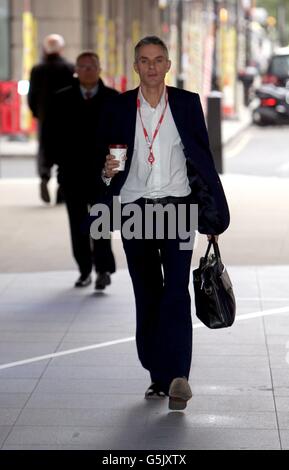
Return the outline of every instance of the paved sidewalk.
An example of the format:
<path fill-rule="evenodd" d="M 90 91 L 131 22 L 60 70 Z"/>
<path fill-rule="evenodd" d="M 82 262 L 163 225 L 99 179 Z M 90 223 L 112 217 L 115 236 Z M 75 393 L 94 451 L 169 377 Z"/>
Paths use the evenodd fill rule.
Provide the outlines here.
<path fill-rule="evenodd" d="M 214 331 L 199 327 L 195 316 L 194 348 L 193 363 L 190 382 L 193 390 L 193 397 L 184 413 L 168 411 L 167 400 L 147 402 L 142 398 L 150 379 L 137 360 L 134 340 L 134 300 L 127 270 L 118 271 L 110 288 L 104 294 L 94 294 L 91 288 L 79 291 L 71 288 L 75 276 L 73 272 L 0 274 L 0 314 L 1 364 L 8 368 L 0 369 L 0 449 L 100 449 L 123 450 L 206 449 L 289 449 L 289 419 L 288 410 L 289 388 L 288 360 L 289 350 L 289 299 L 288 288 L 289 266 L 275 267 L 232 267 L 228 269 L 234 283 L 238 307 L 237 321 L 231 329 Z M 62 357 L 51 357 L 31 363 L 19 365 L 10 363 L 53 354 L 67 351 Z M 100 345 L 89 350 L 81 350 L 93 345 Z"/>
<path fill-rule="evenodd" d="M 11 141 L 7 138 L 0 138 L 0 157 L 27 157 L 34 158 L 36 155 L 38 147 L 38 143 L 35 139 L 20 141 L 11 140 Z"/>
<path fill-rule="evenodd" d="M 249 108 L 241 107 L 240 109 L 238 118 L 229 120 L 230 119 L 222 120 L 222 140 L 224 147 L 228 144 L 238 135 L 249 127 L 252 123 L 251 112 Z"/>

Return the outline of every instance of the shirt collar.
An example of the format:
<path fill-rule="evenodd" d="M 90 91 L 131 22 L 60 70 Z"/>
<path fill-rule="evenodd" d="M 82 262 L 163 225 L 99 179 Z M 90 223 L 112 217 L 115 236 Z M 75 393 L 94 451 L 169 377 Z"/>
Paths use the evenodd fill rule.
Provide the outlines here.
<path fill-rule="evenodd" d="M 80 84 L 80 88 L 83 98 L 87 97 L 86 96 L 86 92 L 89 91 L 91 95 L 91 97 L 94 97 L 97 93 L 99 89 L 99 84 L 96 85 L 96 86 L 91 89 L 87 89 L 81 85 Z"/>
<path fill-rule="evenodd" d="M 141 87 L 139 87 L 139 91 L 140 103 L 141 106 L 147 106 L 152 109 L 157 109 L 159 106 L 164 107 L 165 105 L 166 90 L 167 90 L 166 86 L 165 85 L 164 90 L 159 103 L 156 108 L 152 108 L 150 104 L 146 101 L 142 93 Z"/>

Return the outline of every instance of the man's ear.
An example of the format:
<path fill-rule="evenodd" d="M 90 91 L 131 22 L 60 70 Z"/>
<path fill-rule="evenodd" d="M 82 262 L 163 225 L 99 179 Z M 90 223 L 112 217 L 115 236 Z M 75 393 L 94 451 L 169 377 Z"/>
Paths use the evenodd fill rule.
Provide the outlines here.
<path fill-rule="evenodd" d="M 172 66 L 171 60 L 168 60 L 167 69 L 167 71 L 168 73 L 171 68 L 171 64 Z"/>
<path fill-rule="evenodd" d="M 135 72 L 138 74 L 139 74 L 138 66 L 136 62 L 134 62 L 134 66 L 133 64 Z"/>

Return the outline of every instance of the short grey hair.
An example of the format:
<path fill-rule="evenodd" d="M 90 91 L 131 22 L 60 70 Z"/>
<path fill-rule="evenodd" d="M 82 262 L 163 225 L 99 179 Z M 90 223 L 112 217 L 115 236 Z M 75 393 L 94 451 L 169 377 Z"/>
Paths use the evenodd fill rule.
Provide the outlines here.
<path fill-rule="evenodd" d="M 86 58 L 88 57 L 94 59 L 99 65 L 100 61 L 98 54 L 93 51 L 89 50 L 84 50 L 86 51 L 81 52 L 78 56 L 76 60 L 76 65 L 82 58 Z"/>
<path fill-rule="evenodd" d="M 135 61 L 136 63 L 139 57 L 139 52 L 142 47 L 148 45 L 153 45 L 160 46 L 163 50 L 167 56 L 167 60 L 169 58 L 169 54 L 168 49 L 165 43 L 159 37 L 155 36 L 147 36 L 139 41 L 135 47 Z"/>
<path fill-rule="evenodd" d="M 44 50 L 46 54 L 58 54 L 61 52 L 65 45 L 65 41 L 63 37 L 61 35 L 57 34 L 50 34 L 44 38 L 43 45 Z"/>

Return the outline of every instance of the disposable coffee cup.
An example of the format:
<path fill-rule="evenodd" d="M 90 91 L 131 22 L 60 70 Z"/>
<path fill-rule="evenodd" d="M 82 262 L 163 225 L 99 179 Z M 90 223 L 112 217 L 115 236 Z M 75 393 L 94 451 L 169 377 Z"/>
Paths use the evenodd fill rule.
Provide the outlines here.
<path fill-rule="evenodd" d="M 114 171 L 123 171 L 125 170 L 125 166 L 126 160 L 127 150 L 128 146 L 127 145 L 119 144 L 109 145 L 110 154 L 114 156 L 116 160 L 120 162 L 120 164 L 118 168 Z"/>

